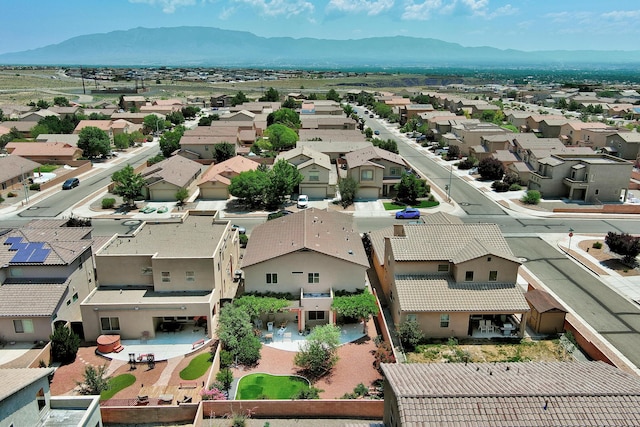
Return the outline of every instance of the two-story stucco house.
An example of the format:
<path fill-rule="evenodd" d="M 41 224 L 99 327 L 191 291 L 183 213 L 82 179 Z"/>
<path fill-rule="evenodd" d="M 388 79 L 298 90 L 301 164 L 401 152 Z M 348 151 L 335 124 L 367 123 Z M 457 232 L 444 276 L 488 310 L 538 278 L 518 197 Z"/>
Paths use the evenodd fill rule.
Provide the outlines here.
<path fill-rule="evenodd" d="M 529 307 L 524 296 L 524 290 L 516 283 L 520 262 L 512 253 L 496 224 L 465 224 L 455 217 L 439 214 L 435 220 L 422 224 L 399 224 L 370 233 L 373 252 L 373 262 L 395 324 L 399 324 L 407 320 L 416 320 L 426 336 L 436 338 L 482 336 L 487 333 L 523 336 Z"/>
<path fill-rule="evenodd" d="M 193 324 L 196 319 L 205 319 L 209 338 L 215 328 L 221 299 L 230 300 L 236 295 L 237 283 L 232 279 L 239 262 L 238 232 L 227 222 L 216 221 L 215 216 L 200 216 L 190 215 L 177 222 L 145 223 L 131 236 L 115 236 L 95 252 L 96 270 L 99 285 L 81 304 L 82 316 L 86 340 L 96 340 L 100 334 L 118 334 L 124 339 L 133 339 L 145 336 L 153 338 L 164 322 Z"/>
<path fill-rule="evenodd" d="M 376 199 L 394 194 L 395 190 L 394 186 L 400 182 L 403 173 L 410 169 L 402 157 L 398 155 L 374 146 L 370 146 L 365 148 L 347 153 L 344 157 L 346 163 L 347 175 L 354 179 L 359 185 L 356 198 L 361 199 Z"/>
<path fill-rule="evenodd" d="M 283 159 L 295 166 L 302 175 L 303 179 L 299 186 L 299 193 L 308 195 L 311 199 L 322 199 L 334 196 L 337 183 L 337 174 L 335 168 L 331 163 L 329 155 L 320 152 L 305 146 L 300 146 L 295 148 L 281 153 L 276 157 L 276 161 Z"/>
<path fill-rule="evenodd" d="M 366 272 L 369 265 L 359 233 L 353 229 L 353 216 L 337 212 L 310 208 L 299 212 L 269 221 L 258 226 L 253 230 L 242 261 L 242 267 L 246 292 L 268 293 L 272 292 L 292 294 L 296 300 L 290 307 L 291 321 L 297 321 L 299 331 L 305 329 L 306 324 L 310 326 L 335 322 L 334 313 L 330 309 L 336 290 L 354 291 L 367 287 Z"/>

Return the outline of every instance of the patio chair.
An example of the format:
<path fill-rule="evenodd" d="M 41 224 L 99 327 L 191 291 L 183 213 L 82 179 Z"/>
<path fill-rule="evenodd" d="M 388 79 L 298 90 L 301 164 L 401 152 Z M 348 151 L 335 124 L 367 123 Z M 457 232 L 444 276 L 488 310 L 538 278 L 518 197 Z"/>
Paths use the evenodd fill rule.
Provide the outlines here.
<path fill-rule="evenodd" d="M 479 332 L 483 333 L 484 332 L 488 332 L 488 326 L 487 322 L 491 322 L 487 320 L 480 320 L 479 327 Z"/>

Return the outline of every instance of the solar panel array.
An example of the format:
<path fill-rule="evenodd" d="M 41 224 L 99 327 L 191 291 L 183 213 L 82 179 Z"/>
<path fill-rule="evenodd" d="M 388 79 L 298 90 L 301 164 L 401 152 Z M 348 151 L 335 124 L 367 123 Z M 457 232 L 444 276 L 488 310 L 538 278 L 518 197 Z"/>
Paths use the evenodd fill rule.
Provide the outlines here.
<path fill-rule="evenodd" d="M 10 237 L 5 240 L 5 245 L 12 245 L 8 250 L 16 252 L 10 263 L 44 263 L 46 260 L 51 250 L 44 247 L 44 242 L 31 242 L 33 243 L 23 242 L 21 237 Z"/>

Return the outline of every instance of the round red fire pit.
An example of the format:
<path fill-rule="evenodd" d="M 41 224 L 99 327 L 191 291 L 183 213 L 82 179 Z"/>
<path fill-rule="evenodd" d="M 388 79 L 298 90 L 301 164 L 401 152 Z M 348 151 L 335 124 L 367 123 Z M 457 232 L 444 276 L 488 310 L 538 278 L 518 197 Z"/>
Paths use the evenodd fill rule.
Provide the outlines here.
<path fill-rule="evenodd" d="M 120 335 L 100 335 L 97 339 L 97 348 L 98 352 L 106 354 L 114 351 L 114 349 L 120 347 Z"/>

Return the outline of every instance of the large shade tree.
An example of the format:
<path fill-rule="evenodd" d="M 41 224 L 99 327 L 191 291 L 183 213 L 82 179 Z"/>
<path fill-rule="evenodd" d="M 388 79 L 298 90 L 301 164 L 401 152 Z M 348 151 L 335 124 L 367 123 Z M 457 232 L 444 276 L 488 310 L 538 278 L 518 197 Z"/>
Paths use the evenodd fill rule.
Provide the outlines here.
<path fill-rule="evenodd" d="M 266 128 L 264 133 L 268 138 L 273 150 L 280 151 L 288 150 L 295 147 L 299 135 L 294 130 L 282 124 L 276 123 Z"/>
<path fill-rule="evenodd" d="M 110 152 L 111 143 L 109 137 L 106 132 L 96 127 L 89 126 L 84 128 L 80 131 L 77 146 L 83 150 L 83 155 L 88 158 L 93 158 L 106 155 Z"/>
<path fill-rule="evenodd" d="M 335 297 L 332 304 L 332 308 L 340 314 L 347 317 L 361 320 L 363 323 L 363 332 L 366 333 L 367 327 L 367 323 L 370 317 L 378 314 L 379 310 L 375 296 L 366 289 L 363 292 L 355 295 L 343 296 L 339 296 Z"/>
<path fill-rule="evenodd" d="M 142 196 L 142 190 L 145 185 L 145 181 L 141 174 L 136 173 L 131 165 L 127 164 L 124 168 L 116 172 L 112 176 L 112 180 L 115 185 L 113 191 L 114 194 L 121 196 L 128 205 L 133 206 L 135 200 Z"/>
<path fill-rule="evenodd" d="M 303 181 L 303 175 L 298 171 L 297 167 L 283 159 L 279 159 L 268 173 L 269 179 L 264 200 L 267 208 L 277 208 L 282 205 L 286 197 L 292 194 L 294 190 Z"/>

